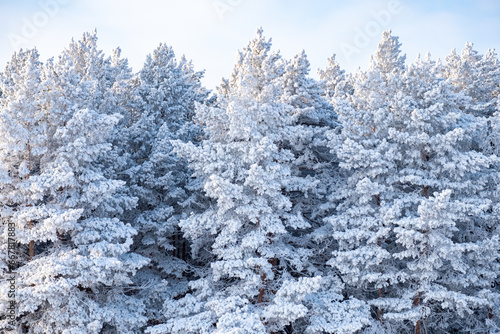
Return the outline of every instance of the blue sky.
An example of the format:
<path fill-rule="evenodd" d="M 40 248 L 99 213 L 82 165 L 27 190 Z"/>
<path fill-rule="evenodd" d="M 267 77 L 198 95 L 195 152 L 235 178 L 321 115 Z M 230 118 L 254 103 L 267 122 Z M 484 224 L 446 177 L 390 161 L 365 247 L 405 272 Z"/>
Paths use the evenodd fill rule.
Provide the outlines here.
<path fill-rule="evenodd" d="M 119 45 L 135 71 L 140 69 L 146 56 L 161 42 L 172 45 L 177 55 L 185 54 L 194 64 L 196 69 L 206 69 L 205 84 L 211 89 L 220 82 L 220 78 L 229 76 L 237 50 L 245 46 L 254 35 L 257 28 L 262 26 L 266 36 L 273 38 L 273 46 L 289 59 L 304 48 L 310 60 L 312 76 L 316 75 L 316 69 L 326 67 L 326 58 L 335 53 L 342 67 L 349 71 L 366 67 L 384 29 L 390 29 L 399 37 L 408 61 L 412 61 L 418 53 L 430 52 L 435 58 L 443 58 L 454 48 L 460 49 L 469 41 L 474 42 L 476 49 L 483 54 L 489 48 L 500 49 L 500 0 L 332 0 L 328 1 L 270 0 L 148 0 L 140 1 L 118 0 L 0 0 L 0 67 L 4 66 L 17 47 L 29 48 L 37 46 L 43 59 L 58 55 L 73 37 L 78 39 L 83 32 L 97 28 L 100 46 L 107 54 Z"/>

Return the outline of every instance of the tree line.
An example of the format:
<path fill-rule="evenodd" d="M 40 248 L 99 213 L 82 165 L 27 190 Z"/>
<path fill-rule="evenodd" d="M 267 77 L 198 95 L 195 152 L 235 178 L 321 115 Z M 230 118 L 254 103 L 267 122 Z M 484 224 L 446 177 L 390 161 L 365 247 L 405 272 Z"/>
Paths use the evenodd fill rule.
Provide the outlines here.
<path fill-rule="evenodd" d="M 495 333 L 500 330 L 500 187 L 500 63 L 493 49 L 480 55 L 469 42 L 461 52 L 453 50 L 443 61 L 420 55 L 413 63 L 407 63 L 398 38 L 386 30 L 366 70 L 345 73 L 333 55 L 316 80 L 309 76 L 310 66 L 304 50 L 291 59 L 282 58 L 261 30 L 238 54 L 232 73 L 212 92 L 201 84 L 203 76 L 185 57 L 177 58 L 172 48 L 162 43 L 148 56 L 141 71 L 134 73 L 118 48 L 108 57 L 98 48 L 96 32 L 85 33 L 80 40 L 74 41 L 56 58 L 42 62 L 36 49 L 17 51 L 0 74 L 0 272 L 0 329 L 23 333 L 194 333 L 418 333 Z M 15 272 L 15 327 L 7 316 L 10 272 Z M 9 244 L 15 237 L 16 265 L 11 269 Z"/>

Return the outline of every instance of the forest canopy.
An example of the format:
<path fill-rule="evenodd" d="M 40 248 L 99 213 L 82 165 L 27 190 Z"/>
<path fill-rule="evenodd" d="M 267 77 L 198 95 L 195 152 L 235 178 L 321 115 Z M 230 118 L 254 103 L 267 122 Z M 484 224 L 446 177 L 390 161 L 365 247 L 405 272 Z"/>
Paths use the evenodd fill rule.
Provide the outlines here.
<path fill-rule="evenodd" d="M 386 30 L 366 69 L 347 74 L 332 55 L 316 79 L 310 76 L 310 65 L 304 50 L 291 59 L 284 58 L 259 28 L 254 39 L 238 52 L 232 73 L 212 92 L 201 84 L 204 73 L 166 44 L 160 44 L 147 58 L 141 71 L 134 73 L 118 48 L 109 56 L 99 50 L 95 31 L 73 41 L 58 57 L 42 62 L 36 49 L 17 51 L 0 74 L 0 330 L 22 333 L 147 333 L 151 334 L 266 333 L 496 333 L 500 331 L 500 159 L 500 63 L 494 49 L 480 55 L 469 42 L 461 51 L 454 50 L 443 60 L 435 60 L 428 54 L 408 63 L 398 38 Z"/>

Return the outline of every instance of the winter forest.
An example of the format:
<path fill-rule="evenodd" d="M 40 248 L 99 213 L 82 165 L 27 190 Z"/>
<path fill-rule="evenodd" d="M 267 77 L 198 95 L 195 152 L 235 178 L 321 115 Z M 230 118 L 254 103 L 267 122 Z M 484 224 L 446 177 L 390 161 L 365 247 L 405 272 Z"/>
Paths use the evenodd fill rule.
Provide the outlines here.
<path fill-rule="evenodd" d="M 42 62 L 36 49 L 17 51 L 0 74 L 0 329 L 2 333 L 96 334 L 103 333 L 194 334 L 447 333 L 500 333 L 500 62 L 493 49 L 481 55 L 470 42 L 441 61 L 425 54 L 410 62 L 402 53 L 399 39 L 387 30 L 365 69 L 346 74 L 333 55 L 314 80 L 305 51 L 286 60 L 259 28 L 255 37 L 239 51 L 233 69 L 213 92 L 202 86 L 203 73 L 184 57 L 176 57 L 172 48 L 162 43 L 146 58 L 143 68 L 135 74 L 118 48 L 109 56 L 100 51 L 95 31 L 71 42 L 59 56 Z"/>

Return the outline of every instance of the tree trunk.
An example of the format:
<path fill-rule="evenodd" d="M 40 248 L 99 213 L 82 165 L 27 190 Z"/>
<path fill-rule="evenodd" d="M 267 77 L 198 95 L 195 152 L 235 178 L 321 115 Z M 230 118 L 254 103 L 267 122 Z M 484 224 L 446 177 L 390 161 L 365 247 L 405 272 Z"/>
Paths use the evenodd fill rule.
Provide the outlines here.
<path fill-rule="evenodd" d="M 488 313 L 488 319 L 491 319 L 489 320 L 493 319 L 494 315 L 492 312 L 493 312 L 491 307 L 487 307 Z M 488 328 L 487 334 L 490 334 L 490 330 Z"/>
<path fill-rule="evenodd" d="M 378 308 L 377 311 L 377 319 L 381 324 L 382 322 L 383 311 L 382 308 Z M 381 204 L 381 201 L 380 194 L 378 194 L 374 196 L 376 200 L 376 204 L 379 208 Z M 379 288 L 377 293 L 378 297 L 378 298 L 382 298 L 383 294 L 383 288 Z M 379 237 L 377 240 L 377 246 L 380 247 L 381 247 L 382 241 Z M 381 264 L 382 264 L 382 262 L 378 263 Z"/>
<path fill-rule="evenodd" d="M 423 186 L 422 189 L 422 196 L 426 198 L 429 198 L 429 187 L 427 186 Z"/>
<path fill-rule="evenodd" d="M 422 292 L 423 291 L 419 291 L 417 296 L 414 300 L 413 305 L 415 307 L 419 306 L 421 302 Z M 429 154 L 426 152 L 424 148 L 423 147 L 421 154 L 423 162 L 427 162 L 431 159 L 430 158 Z M 429 186 L 422 186 L 422 196 L 426 198 L 429 198 Z M 421 319 L 420 319 L 416 322 L 415 329 L 415 334 L 420 334 L 421 332 Z M 427 249 L 426 251 L 421 253 L 422 255 L 423 253 L 427 254 Z M 424 231 L 424 233 L 428 233 L 428 229 L 427 231 Z M 426 170 L 425 166 L 423 169 Z"/>
<path fill-rule="evenodd" d="M 419 334 L 421 333 L 420 324 L 421 320 L 418 320 L 415 327 L 415 334 Z"/>
<path fill-rule="evenodd" d="M 414 298 L 413 306 L 419 306 L 420 304 L 422 293 L 421 291 L 420 291 L 415 299 Z M 421 332 L 421 320 L 419 319 L 416 324 L 415 327 L 415 334 L 420 334 Z M 428 186 L 423 186 L 422 189 L 422 196 L 425 196 L 423 197 L 428 198 Z M 428 252 L 426 251 L 422 251 L 420 254 L 420 255 L 425 254 Z M 424 233 L 427 233 L 429 231 L 424 231 Z"/>
<path fill-rule="evenodd" d="M 267 289 L 267 276 L 264 272 L 261 276 L 262 287 L 259 291 L 257 302 L 261 304 L 264 300 L 264 295 Z M 268 264 L 269 262 L 272 266 L 272 270 L 275 276 L 276 276 L 277 272 L 277 266 L 279 262 L 277 258 L 273 257 L 274 258 L 268 259 Z M 277 291 L 271 291 L 273 294 Z"/>
<path fill-rule="evenodd" d="M 377 315 L 377 319 L 381 324 L 382 322 L 383 311 L 382 308 L 378 308 Z M 383 290 L 384 289 L 380 288 L 378 290 L 378 298 L 381 298 L 383 295 Z"/>
<path fill-rule="evenodd" d="M 262 286 L 259 290 L 258 298 L 257 299 L 257 303 L 262 303 L 264 300 L 264 296 L 266 288 L 266 275 L 264 272 L 261 276 L 261 280 Z"/>
<path fill-rule="evenodd" d="M 29 140 L 28 139 L 27 146 L 27 167 L 29 172 L 26 176 L 26 179 L 29 179 L 31 171 L 31 148 Z M 32 260 L 35 255 L 35 249 L 34 240 L 29 241 L 29 260 Z M 32 220 L 31 219 L 28 223 L 28 226 L 30 230 L 31 230 L 33 226 L 34 225 Z M 31 203 L 30 205 L 29 202 L 27 206 L 31 206 Z"/>
<path fill-rule="evenodd" d="M 187 243 L 185 239 L 183 237 L 182 242 L 182 259 L 183 261 L 187 261 Z"/>
<path fill-rule="evenodd" d="M 421 290 L 415 298 L 413 302 L 413 306 L 416 307 L 420 305 L 422 294 Z M 415 334 L 420 334 L 421 332 L 421 321 L 420 319 L 416 322 L 415 329 Z"/>
<path fill-rule="evenodd" d="M 172 238 L 173 248 L 173 257 L 177 258 L 178 256 L 178 250 L 177 235 L 177 231 L 174 231 L 173 234 Z"/>
<path fill-rule="evenodd" d="M 34 242 L 34 240 L 31 240 L 29 243 L 29 260 L 32 260 L 35 255 Z M 33 221 L 31 221 L 27 224 L 29 224 L 29 228 L 32 229 L 33 225 Z"/>

